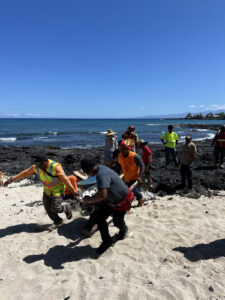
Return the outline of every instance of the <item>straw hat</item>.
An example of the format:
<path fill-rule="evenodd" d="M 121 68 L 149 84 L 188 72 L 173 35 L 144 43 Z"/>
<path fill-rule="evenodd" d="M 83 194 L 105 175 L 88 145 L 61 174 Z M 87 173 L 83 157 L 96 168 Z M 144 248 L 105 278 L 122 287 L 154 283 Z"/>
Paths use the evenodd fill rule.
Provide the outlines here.
<path fill-rule="evenodd" d="M 113 132 L 112 129 L 108 129 L 108 132 L 104 135 L 109 136 L 111 136 L 116 134 L 116 132 Z"/>
<path fill-rule="evenodd" d="M 138 145 L 147 145 L 148 143 L 148 141 L 145 141 L 142 139 L 138 141 Z"/>
<path fill-rule="evenodd" d="M 88 178 L 88 175 L 81 170 L 77 171 L 74 171 L 74 175 L 75 175 L 80 178 L 84 180 Z"/>

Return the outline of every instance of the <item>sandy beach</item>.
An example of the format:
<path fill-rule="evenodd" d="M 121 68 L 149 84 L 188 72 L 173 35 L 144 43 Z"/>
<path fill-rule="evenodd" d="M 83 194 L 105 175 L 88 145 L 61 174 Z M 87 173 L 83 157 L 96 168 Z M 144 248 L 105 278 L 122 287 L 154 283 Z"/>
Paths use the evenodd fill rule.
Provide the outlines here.
<path fill-rule="evenodd" d="M 65 220 L 65 224 L 51 232 L 38 225 L 50 223 L 41 202 L 42 188 L 40 184 L 32 183 L 27 179 L 13 184 L 7 188 L 1 188 L 0 203 L 2 213 L 0 235 L 0 264 L 1 272 L 0 281 L 1 299 L 130 299 L 225 299 L 225 289 L 224 285 L 225 267 L 224 255 L 225 251 L 224 224 L 224 192 L 220 192 L 217 196 L 194 199 L 177 196 L 154 197 L 141 208 L 133 208 L 126 218 L 129 229 L 129 235 L 125 240 L 119 241 L 99 258 L 95 260 L 95 248 L 102 242 L 98 232 L 91 238 L 84 238 L 79 232 L 85 222 L 85 218 L 75 211 L 72 221 Z M 113 235 L 118 231 L 111 224 L 109 232 Z"/>

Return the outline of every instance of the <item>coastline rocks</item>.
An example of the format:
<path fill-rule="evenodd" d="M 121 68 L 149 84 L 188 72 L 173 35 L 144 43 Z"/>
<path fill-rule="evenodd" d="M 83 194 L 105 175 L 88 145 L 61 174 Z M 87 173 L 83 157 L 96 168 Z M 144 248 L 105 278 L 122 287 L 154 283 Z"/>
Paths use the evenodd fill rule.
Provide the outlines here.
<path fill-rule="evenodd" d="M 224 190 L 224 180 L 225 170 L 215 168 L 213 164 L 213 149 L 209 143 L 204 142 L 196 142 L 197 148 L 197 155 L 195 163 L 193 165 L 193 189 L 191 192 L 187 192 L 179 188 L 180 182 L 180 167 L 174 167 L 172 163 L 166 170 L 165 163 L 164 146 L 160 144 L 153 144 L 149 146 L 153 154 L 153 161 L 151 173 L 155 191 L 159 196 L 172 195 L 176 193 L 186 197 L 199 198 L 201 195 L 212 196 L 212 192 L 209 190 L 214 190 L 213 195 L 217 194 L 219 190 Z M 61 163 L 67 175 L 71 175 L 75 169 L 80 170 L 80 162 L 82 158 L 91 158 L 99 163 L 103 163 L 103 147 L 87 149 L 63 149 L 52 147 L 43 147 L 0 147 L 0 171 L 3 171 L 6 175 L 11 176 L 17 174 L 30 166 L 32 160 L 32 156 L 42 153 L 47 154 L 49 158 Z M 179 157 L 182 145 L 178 143 L 177 152 L 177 156 Z M 37 182 L 40 180 L 34 175 L 32 181 Z"/>
<path fill-rule="evenodd" d="M 220 129 L 221 125 L 222 124 L 180 124 L 180 127 L 194 128 L 199 129 L 203 129 L 214 130 L 216 131 Z M 225 121 L 224 122 L 225 124 Z"/>

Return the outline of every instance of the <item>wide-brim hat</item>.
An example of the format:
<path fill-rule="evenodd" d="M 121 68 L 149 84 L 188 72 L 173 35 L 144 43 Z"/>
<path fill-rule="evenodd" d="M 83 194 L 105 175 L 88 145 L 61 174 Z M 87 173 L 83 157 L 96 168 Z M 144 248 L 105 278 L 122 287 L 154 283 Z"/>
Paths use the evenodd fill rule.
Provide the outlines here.
<path fill-rule="evenodd" d="M 142 139 L 138 141 L 137 144 L 140 145 L 147 145 L 148 143 L 149 142 Z"/>
<path fill-rule="evenodd" d="M 77 170 L 73 172 L 74 174 L 75 175 L 80 178 L 84 180 L 88 178 L 88 175 L 84 172 L 81 170 L 77 171 Z"/>
<path fill-rule="evenodd" d="M 116 131 L 115 133 L 112 129 L 108 129 L 108 132 L 104 135 L 108 136 L 112 136 L 116 134 Z"/>

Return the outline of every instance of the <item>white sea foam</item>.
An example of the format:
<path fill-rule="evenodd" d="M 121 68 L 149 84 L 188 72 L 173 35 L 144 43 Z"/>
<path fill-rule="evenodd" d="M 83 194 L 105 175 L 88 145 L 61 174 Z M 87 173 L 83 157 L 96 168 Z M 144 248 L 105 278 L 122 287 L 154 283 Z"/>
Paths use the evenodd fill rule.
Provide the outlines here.
<path fill-rule="evenodd" d="M 106 134 L 108 132 L 106 131 L 102 132 L 98 132 L 101 134 Z"/>
<path fill-rule="evenodd" d="M 192 139 L 195 141 L 200 141 L 208 139 L 213 139 L 215 135 L 214 133 L 209 133 L 204 137 Z"/>
<path fill-rule="evenodd" d="M 37 137 L 33 138 L 33 140 L 37 140 L 48 139 L 48 137 L 44 137 L 46 136 L 42 137 Z"/>
<path fill-rule="evenodd" d="M 213 139 L 215 135 L 214 133 L 208 133 L 207 136 L 208 139 Z"/>
<path fill-rule="evenodd" d="M 195 131 L 204 132 L 208 131 L 208 129 L 195 129 Z"/>
<path fill-rule="evenodd" d="M 17 140 L 17 138 L 13 137 L 9 137 L 11 138 L 0 138 L 0 141 L 5 142 L 13 142 Z"/>
<path fill-rule="evenodd" d="M 167 124 L 159 124 L 151 123 L 149 124 L 145 124 L 148 126 L 160 126 L 161 125 L 162 126 Z"/>
<path fill-rule="evenodd" d="M 57 132 L 53 132 L 53 135 L 57 135 L 59 133 Z"/>

